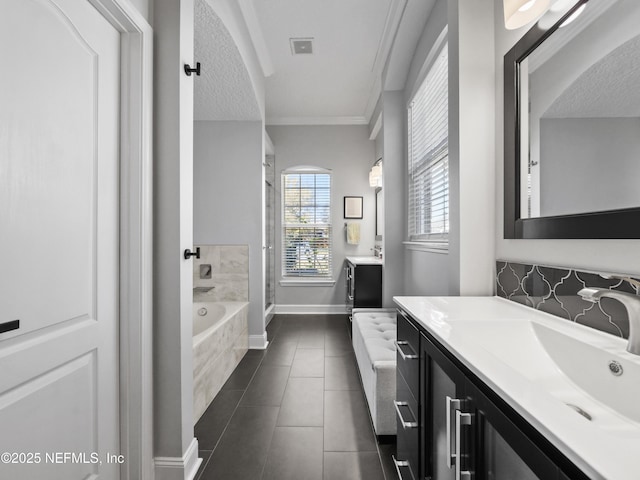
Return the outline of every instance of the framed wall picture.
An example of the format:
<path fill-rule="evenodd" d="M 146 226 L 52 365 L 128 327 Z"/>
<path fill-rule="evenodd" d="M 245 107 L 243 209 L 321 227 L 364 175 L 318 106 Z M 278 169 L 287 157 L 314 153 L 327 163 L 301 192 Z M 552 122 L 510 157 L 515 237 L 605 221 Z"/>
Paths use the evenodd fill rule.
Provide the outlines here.
<path fill-rule="evenodd" d="M 363 219 L 363 196 L 344 196 L 344 219 Z"/>

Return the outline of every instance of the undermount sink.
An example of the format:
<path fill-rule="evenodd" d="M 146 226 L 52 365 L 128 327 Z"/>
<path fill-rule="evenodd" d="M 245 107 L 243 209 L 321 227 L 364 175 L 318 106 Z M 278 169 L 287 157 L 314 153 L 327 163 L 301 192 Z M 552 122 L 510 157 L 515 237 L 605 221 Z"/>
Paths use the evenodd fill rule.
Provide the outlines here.
<path fill-rule="evenodd" d="M 626 352 L 626 341 L 570 322 L 565 322 L 522 319 L 473 322 L 457 322 L 460 334 L 494 356 L 534 384 L 602 428 L 620 430 L 629 428 L 628 421 L 640 422 L 640 409 L 637 402 L 640 397 L 640 357 Z"/>

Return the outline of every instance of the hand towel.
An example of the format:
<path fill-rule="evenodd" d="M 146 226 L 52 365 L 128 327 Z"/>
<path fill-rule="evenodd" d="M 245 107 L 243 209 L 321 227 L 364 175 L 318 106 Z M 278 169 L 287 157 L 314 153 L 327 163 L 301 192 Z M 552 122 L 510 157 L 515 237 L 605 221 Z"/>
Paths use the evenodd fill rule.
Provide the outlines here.
<path fill-rule="evenodd" d="M 360 240 L 360 223 L 348 222 L 347 225 L 347 243 L 351 245 L 358 245 Z"/>

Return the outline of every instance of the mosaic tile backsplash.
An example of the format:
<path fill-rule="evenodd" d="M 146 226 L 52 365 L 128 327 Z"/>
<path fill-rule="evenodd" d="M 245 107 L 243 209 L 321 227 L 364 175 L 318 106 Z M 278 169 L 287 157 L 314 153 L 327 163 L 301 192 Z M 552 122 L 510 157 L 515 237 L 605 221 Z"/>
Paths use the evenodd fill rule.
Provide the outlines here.
<path fill-rule="evenodd" d="M 598 303 L 592 303 L 584 300 L 576 293 L 584 287 L 597 287 L 639 294 L 638 288 L 618 279 L 606 279 L 595 273 L 563 268 L 501 261 L 497 261 L 496 291 L 497 295 L 542 311 L 624 338 L 628 338 L 628 317 L 625 307 L 616 300 L 604 298 Z"/>

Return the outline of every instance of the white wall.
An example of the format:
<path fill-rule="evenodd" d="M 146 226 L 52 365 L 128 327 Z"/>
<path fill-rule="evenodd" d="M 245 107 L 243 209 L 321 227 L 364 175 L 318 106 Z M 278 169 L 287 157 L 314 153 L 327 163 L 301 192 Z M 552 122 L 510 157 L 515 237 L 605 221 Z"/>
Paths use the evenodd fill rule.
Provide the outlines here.
<path fill-rule="evenodd" d="M 192 247 L 193 121 L 193 77 L 188 77 L 181 72 L 183 63 L 193 63 L 194 0 L 156 0 L 154 7 L 154 229 L 153 293 L 154 343 L 154 455 L 171 459 L 168 463 L 156 462 L 156 479 L 167 479 L 184 474 L 188 466 L 181 465 L 190 446 L 194 446 L 193 425 L 192 315 L 192 262 L 183 258 L 182 251 Z M 186 461 L 195 461 L 192 456 Z"/>
<path fill-rule="evenodd" d="M 375 190 L 368 185 L 368 173 L 376 159 L 374 141 L 370 140 L 367 126 L 266 126 L 275 147 L 276 179 L 276 225 L 275 229 L 276 285 L 276 303 L 278 307 L 296 305 L 344 306 L 346 300 L 345 296 L 344 259 L 346 255 L 371 255 L 374 244 L 375 232 Z M 280 286 L 281 270 L 281 174 L 284 169 L 307 164 L 332 170 L 332 219 L 333 237 L 332 246 L 334 286 Z M 347 245 L 343 214 L 343 196 L 363 196 L 363 219 L 354 221 L 361 223 L 361 241 L 359 245 Z"/>
<path fill-rule="evenodd" d="M 406 226 L 406 220 L 405 207 L 407 198 L 405 185 L 407 167 L 406 158 L 406 110 L 402 91 L 383 91 L 382 96 L 383 128 L 381 132 L 383 136 L 383 153 L 384 163 L 383 178 L 384 215 L 385 213 L 383 236 L 384 251 L 383 284 L 383 307 L 390 308 L 395 306 L 392 300 L 393 296 L 404 294 L 403 282 L 404 260 L 404 248 L 402 244 L 405 238 Z"/>
<path fill-rule="evenodd" d="M 503 115 L 503 56 L 526 31 L 527 27 L 510 31 L 504 29 L 502 5 L 502 0 L 494 0 L 495 52 L 496 90 L 495 114 L 496 122 L 496 240 L 496 259 L 579 268 L 589 270 L 613 271 L 640 275 L 640 240 L 503 240 Z"/>
<path fill-rule="evenodd" d="M 404 252 L 403 291 L 409 295 L 489 295 L 493 293 L 494 275 L 494 142 L 493 117 L 494 113 L 493 30 L 493 0 L 470 2 L 455 0 L 437 0 L 418 43 L 409 71 L 404 92 L 404 109 L 425 76 L 425 62 L 444 28 L 448 25 L 449 59 L 449 157 L 450 179 L 450 228 L 448 253 L 433 253 L 407 246 Z M 406 157 L 405 153 L 404 179 L 406 191 Z M 406 194 L 402 216 L 406 218 Z M 405 220 L 403 232 L 405 238 L 407 229 Z M 406 123 L 402 135 L 406 135 Z"/>
<path fill-rule="evenodd" d="M 262 122 L 249 121 L 239 122 L 209 121 L 195 121 L 194 126 L 194 244 L 227 245 L 249 245 L 249 304 L 248 323 L 250 336 L 261 336 L 264 332 L 264 297 L 262 263 L 262 242 L 263 220 L 262 210 L 263 168 L 263 133 Z"/>
<path fill-rule="evenodd" d="M 494 291 L 495 280 L 494 241 L 493 234 L 495 226 L 494 205 L 495 145 L 493 141 L 495 130 L 493 122 L 495 105 L 494 90 L 495 81 L 494 72 L 491 66 L 494 60 L 492 13 L 493 0 L 449 0 L 449 28 L 450 52 L 458 50 L 450 59 L 457 58 L 450 67 L 450 95 L 457 103 L 450 103 L 450 144 L 458 142 L 457 182 L 452 182 L 452 196 L 451 209 L 458 218 L 452 217 L 453 241 L 450 245 L 450 254 L 458 255 L 459 265 L 453 269 L 450 283 L 454 289 L 458 275 L 459 294 L 464 295 L 491 295 Z M 452 176 L 457 177 L 454 166 Z M 457 95 L 453 94 L 457 88 Z"/>
<path fill-rule="evenodd" d="M 146 5 L 154 26 L 154 451 L 156 457 L 156 479 L 161 480 L 188 478 L 197 458 L 197 443 L 193 437 L 192 298 L 193 271 L 192 262 L 181 257 L 184 250 L 193 247 L 193 147 L 194 137 L 193 106 L 193 85 L 198 77 L 184 75 L 183 64 L 194 64 L 194 0 L 134 0 L 138 8 L 143 9 Z M 229 0 L 212 0 L 214 10 L 221 18 L 237 43 L 250 72 L 257 102 L 264 113 L 264 78 L 259 75 L 258 61 L 250 41 L 250 36 L 236 3 Z M 261 164 L 263 157 L 262 122 L 258 122 L 257 164 L 260 180 L 257 185 L 257 197 L 245 211 L 259 211 L 258 218 L 262 218 L 262 173 Z M 262 257 L 259 253 L 255 278 L 259 284 L 252 289 L 262 296 Z M 262 232 L 259 228 L 257 235 L 258 252 L 261 248 Z M 257 325 L 262 322 L 262 309 Z"/>
<path fill-rule="evenodd" d="M 451 293 L 450 282 L 451 256 L 447 253 L 436 253 L 418 250 L 413 247 L 404 247 L 404 258 L 403 295 L 447 295 Z M 409 70 L 403 97 L 403 102 L 405 108 L 420 85 L 426 73 L 425 63 L 437 40 L 447 25 L 448 0 L 436 0 L 419 41 Z M 403 174 L 405 196 L 402 215 L 405 220 L 403 224 L 403 232 L 405 236 L 408 229 L 406 218 L 407 214 L 407 196 L 406 192 L 408 188 L 406 170 L 406 165 Z M 406 119 L 402 118 L 405 123 L 404 135 L 406 136 Z"/>

